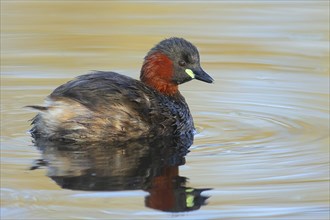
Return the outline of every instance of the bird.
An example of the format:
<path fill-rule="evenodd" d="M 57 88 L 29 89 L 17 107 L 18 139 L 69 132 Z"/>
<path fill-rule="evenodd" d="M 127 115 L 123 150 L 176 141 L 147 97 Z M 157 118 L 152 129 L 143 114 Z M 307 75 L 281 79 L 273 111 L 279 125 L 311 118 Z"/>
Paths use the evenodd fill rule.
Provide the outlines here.
<path fill-rule="evenodd" d="M 200 56 L 197 48 L 190 42 L 180 37 L 171 37 L 163 40 L 150 49 L 144 59 L 140 73 L 140 80 L 135 79 L 115 72 L 105 71 L 94 71 L 85 75 L 81 75 L 55 89 L 50 95 L 46 97 L 44 105 L 31 105 L 25 106 L 38 112 L 32 120 L 30 133 L 33 139 L 43 139 L 70 142 L 82 142 L 99 141 L 112 143 L 164 136 L 182 137 L 187 136 L 192 137 L 195 133 L 194 122 L 187 103 L 178 88 L 179 85 L 195 79 L 209 83 L 213 83 L 214 79 L 203 70 L 200 63 Z"/>

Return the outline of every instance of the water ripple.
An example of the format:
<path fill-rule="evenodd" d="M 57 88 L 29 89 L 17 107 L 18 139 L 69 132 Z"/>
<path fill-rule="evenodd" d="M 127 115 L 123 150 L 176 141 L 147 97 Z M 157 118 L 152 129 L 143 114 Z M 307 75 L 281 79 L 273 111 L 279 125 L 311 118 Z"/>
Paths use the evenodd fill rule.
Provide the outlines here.
<path fill-rule="evenodd" d="M 218 96 L 217 104 L 213 106 L 212 111 L 198 111 L 195 115 L 196 126 L 198 131 L 195 142 L 194 149 L 204 148 L 202 151 L 221 151 L 221 148 L 236 147 L 240 146 L 242 147 L 251 146 L 255 147 L 262 146 L 297 146 L 327 138 L 329 128 L 324 116 L 328 112 L 320 108 L 315 108 L 313 105 L 309 106 L 300 106 L 295 103 L 285 103 L 281 105 L 263 102 L 263 99 L 259 104 L 258 102 L 240 101 L 241 98 L 236 101 L 232 98 L 222 99 Z M 204 149 L 207 144 L 207 149 Z"/>

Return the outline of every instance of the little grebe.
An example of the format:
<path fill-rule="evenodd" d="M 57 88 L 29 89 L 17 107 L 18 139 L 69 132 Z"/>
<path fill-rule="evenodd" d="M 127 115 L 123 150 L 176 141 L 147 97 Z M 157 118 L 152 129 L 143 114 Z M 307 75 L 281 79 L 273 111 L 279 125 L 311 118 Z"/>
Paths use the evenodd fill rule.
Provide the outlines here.
<path fill-rule="evenodd" d="M 29 131 L 34 139 L 43 138 L 50 140 L 58 140 L 79 142 L 84 141 L 124 141 L 146 137 L 167 136 L 174 135 L 178 137 L 186 135 L 193 135 L 194 131 L 193 120 L 186 102 L 178 89 L 178 85 L 194 79 L 200 80 L 211 84 L 214 80 L 201 68 L 198 50 L 194 45 L 182 38 L 170 38 L 162 41 L 150 50 L 144 60 L 140 75 L 140 81 L 131 78 L 114 72 L 96 72 L 80 76 L 56 88 L 47 98 L 44 106 L 27 106 L 40 112 L 32 119 L 33 128 Z"/>

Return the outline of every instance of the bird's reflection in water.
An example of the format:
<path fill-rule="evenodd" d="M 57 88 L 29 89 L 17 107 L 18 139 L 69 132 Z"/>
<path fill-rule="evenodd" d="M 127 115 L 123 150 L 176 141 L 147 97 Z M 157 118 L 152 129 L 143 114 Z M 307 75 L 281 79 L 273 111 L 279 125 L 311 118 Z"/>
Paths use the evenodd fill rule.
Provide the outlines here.
<path fill-rule="evenodd" d="M 35 144 L 42 153 L 42 159 L 36 160 L 34 165 L 30 169 L 35 169 L 45 165 L 48 168 L 47 175 L 63 188 L 75 190 L 101 191 L 137 190 L 141 189 L 149 193 L 145 200 L 145 205 L 151 208 L 171 212 L 177 212 L 197 210 L 203 205 L 208 197 L 200 194 L 209 188 L 197 189 L 185 186 L 187 181 L 186 177 L 179 176 L 179 166 L 185 164 L 185 156 L 192 141 L 185 141 L 185 139 L 176 140 L 171 137 L 168 138 L 146 139 L 121 144 L 97 143 L 86 143 L 80 144 L 39 140 L 35 140 Z"/>

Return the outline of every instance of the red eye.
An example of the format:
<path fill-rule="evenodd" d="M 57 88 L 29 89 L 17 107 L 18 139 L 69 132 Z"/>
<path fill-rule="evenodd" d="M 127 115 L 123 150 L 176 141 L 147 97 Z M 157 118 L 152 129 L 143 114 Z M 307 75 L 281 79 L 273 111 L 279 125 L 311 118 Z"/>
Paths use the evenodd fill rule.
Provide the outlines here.
<path fill-rule="evenodd" d="M 182 60 L 180 60 L 179 63 L 180 66 L 185 66 L 186 64 L 186 62 Z"/>

